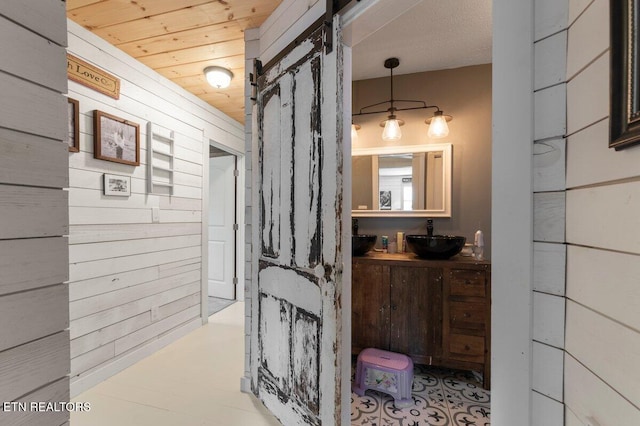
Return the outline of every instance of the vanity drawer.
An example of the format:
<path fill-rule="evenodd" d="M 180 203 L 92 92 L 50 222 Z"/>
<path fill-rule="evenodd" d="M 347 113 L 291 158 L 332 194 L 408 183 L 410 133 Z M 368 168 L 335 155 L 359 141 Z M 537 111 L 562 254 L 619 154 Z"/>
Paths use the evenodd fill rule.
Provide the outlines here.
<path fill-rule="evenodd" d="M 481 336 L 474 336 L 455 334 L 451 334 L 448 340 L 449 344 L 448 346 L 449 352 L 451 358 L 474 362 L 483 362 L 485 353 L 485 337 Z"/>
<path fill-rule="evenodd" d="M 485 271 L 472 270 L 452 269 L 450 277 L 450 295 L 457 296 L 486 297 L 485 274 Z"/>
<path fill-rule="evenodd" d="M 449 301 L 449 319 L 451 328 L 459 328 L 479 330 L 484 330 L 485 327 L 486 307 L 484 303 L 465 302 Z"/>

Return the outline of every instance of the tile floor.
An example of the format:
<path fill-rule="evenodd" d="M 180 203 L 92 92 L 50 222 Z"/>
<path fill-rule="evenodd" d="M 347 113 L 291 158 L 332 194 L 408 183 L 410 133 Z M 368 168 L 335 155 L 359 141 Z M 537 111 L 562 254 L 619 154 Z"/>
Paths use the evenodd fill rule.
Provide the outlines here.
<path fill-rule="evenodd" d="M 240 380 L 244 367 L 244 302 L 238 302 L 210 317 L 209 323 L 172 344 L 76 397 L 73 401 L 91 403 L 91 411 L 71 413 L 71 426 L 196 426 L 276 426 L 280 424 L 253 396 L 240 392 Z M 479 426 L 489 425 L 489 393 L 481 388 L 475 377 L 469 373 L 416 366 L 413 389 L 415 408 L 395 409 L 392 398 L 369 390 L 363 398 L 352 393 L 352 425 L 385 426 L 397 425 L 408 426 L 446 425 Z"/>
<path fill-rule="evenodd" d="M 414 377 L 412 395 L 416 406 L 400 409 L 395 407 L 391 396 L 376 391 L 368 390 L 362 398 L 352 393 L 351 414 L 351 426 L 389 426 L 393 425 L 404 426 L 490 426 L 490 392 L 482 388 L 478 377 L 471 372 L 452 370 L 416 365 L 414 369 Z"/>

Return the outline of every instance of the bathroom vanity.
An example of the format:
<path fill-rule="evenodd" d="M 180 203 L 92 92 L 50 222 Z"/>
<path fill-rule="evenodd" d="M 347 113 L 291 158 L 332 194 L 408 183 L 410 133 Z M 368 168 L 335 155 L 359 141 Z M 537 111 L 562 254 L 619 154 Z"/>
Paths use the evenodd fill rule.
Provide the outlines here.
<path fill-rule="evenodd" d="M 407 354 L 413 359 L 414 363 L 479 371 L 483 373 L 483 386 L 488 390 L 490 386 L 491 273 L 490 262 L 459 256 L 446 260 L 426 260 L 417 258 L 413 253 L 389 254 L 370 252 L 362 257 L 352 257 L 352 353 L 357 355 L 363 348 L 372 347 Z"/>

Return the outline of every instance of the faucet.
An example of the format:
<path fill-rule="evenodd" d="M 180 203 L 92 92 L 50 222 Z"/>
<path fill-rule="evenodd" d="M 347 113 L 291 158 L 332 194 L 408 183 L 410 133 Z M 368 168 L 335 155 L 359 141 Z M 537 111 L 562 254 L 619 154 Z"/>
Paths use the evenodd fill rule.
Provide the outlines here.
<path fill-rule="evenodd" d="M 427 235 L 428 237 L 432 237 L 433 235 L 433 221 L 432 219 L 428 219 L 427 222 Z"/>
<path fill-rule="evenodd" d="M 358 235 L 358 219 L 352 218 L 352 235 Z"/>

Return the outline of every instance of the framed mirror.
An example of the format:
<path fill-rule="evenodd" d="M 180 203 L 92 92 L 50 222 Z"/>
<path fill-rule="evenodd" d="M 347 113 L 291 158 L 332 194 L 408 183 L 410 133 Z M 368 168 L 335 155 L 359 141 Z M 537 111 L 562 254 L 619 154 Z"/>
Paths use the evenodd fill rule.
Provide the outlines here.
<path fill-rule="evenodd" d="M 618 150 L 640 143 L 640 82 L 638 54 L 638 26 L 639 14 L 638 8 L 640 0 L 610 0 L 611 61 L 610 86 L 610 134 L 609 147 Z"/>
<path fill-rule="evenodd" d="M 430 144 L 429 145 L 384 147 L 355 149 L 352 152 L 352 217 L 451 217 L 452 144 Z"/>

